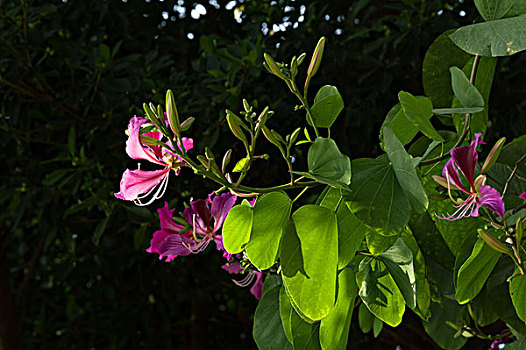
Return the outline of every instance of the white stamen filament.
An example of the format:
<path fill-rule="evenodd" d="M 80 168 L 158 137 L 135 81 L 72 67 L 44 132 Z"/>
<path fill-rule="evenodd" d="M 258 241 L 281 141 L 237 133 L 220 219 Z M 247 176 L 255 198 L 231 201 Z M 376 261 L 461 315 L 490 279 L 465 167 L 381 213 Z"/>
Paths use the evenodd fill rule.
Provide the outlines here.
<path fill-rule="evenodd" d="M 232 280 L 237 286 L 242 287 L 246 287 L 251 284 L 256 277 L 256 275 L 254 271 L 249 271 L 249 273 L 241 280 L 240 281 Z"/>
<path fill-rule="evenodd" d="M 145 206 L 150 204 L 157 199 L 161 198 L 164 194 L 167 188 L 168 181 L 170 172 L 168 172 L 161 182 L 157 185 L 155 186 L 149 191 L 147 193 L 137 197 L 137 199 L 133 202 L 138 206 Z M 148 202 L 144 203 L 141 202 L 141 199 L 146 198 L 151 194 L 156 190 L 155 194 L 152 197 Z"/>

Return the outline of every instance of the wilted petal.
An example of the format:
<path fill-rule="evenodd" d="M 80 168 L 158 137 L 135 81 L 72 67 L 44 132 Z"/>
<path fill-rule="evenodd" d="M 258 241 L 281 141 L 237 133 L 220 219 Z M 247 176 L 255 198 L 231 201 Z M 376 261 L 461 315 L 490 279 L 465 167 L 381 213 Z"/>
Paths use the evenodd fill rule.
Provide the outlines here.
<path fill-rule="evenodd" d="M 164 166 L 168 165 L 156 158 L 153 151 L 143 146 L 140 141 L 140 129 L 142 124 L 146 122 L 146 118 L 141 118 L 134 116 L 130 121 L 128 126 L 128 130 L 130 135 L 126 143 L 126 151 L 129 156 L 133 159 L 143 159 Z"/>
<path fill-rule="evenodd" d="M 490 186 L 480 186 L 479 190 L 481 196 L 479 200 L 480 205 L 483 205 L 494 212 L 499 215 L 502 220 L 505 210 L 505 206 L 501 196 L 499 192 L 495 189 Z"/>
<path fill-rule="evenodd" d="M 251 287 L 250 291 L 256 298 L 256 299 L 260 300 L 262 295 L 263 283 L 263 275 L 261 272 L 257 271 L 253 271 L 256 275 L 257 276 L 256 281 L 252 287 Z"/>
<path fill-rule="evenodd" d="M 232 195 L 229 193 L 225 193 L 214 197 L 212 201 L 211 214 L 214 219 L 214 225 L 213 232 L 216 232 L 222 226 L 225 219 L 228 213 L 234 205 L 237 198 L 237 196 Z"/>
<path fill-rule="evenodd" d="M 240 274 L 243 270 L 243 269 L 239 263 L 233 263 L 229 264 L 225 264 L 220 267 L 231 274 Z"/>
<path fill-rule="evenodd" d="M 170 168 L 166 168 L 155 171 L 151 171 L 135 170 L 131 171 L 128 169 L 124 172 L 120 184 L 120 192 L 114 194 L 116 198 L 127 200 L 136 200 L 139 195 L 149 191 L 157 185 L 168 175 Z"/>
<path fill-rule="evenodd" d="M 164 230 L 169 231 L 172 233 L 179 233 L 184 227 L 184 226 L 180 224 L 175 222 L 173 219 L 173 213 L 175 209 L 168 210 L 168 204 L 166 201 L 164 206 L 158 209 L 158 213 L 160 218 L 161 229 Z"/>

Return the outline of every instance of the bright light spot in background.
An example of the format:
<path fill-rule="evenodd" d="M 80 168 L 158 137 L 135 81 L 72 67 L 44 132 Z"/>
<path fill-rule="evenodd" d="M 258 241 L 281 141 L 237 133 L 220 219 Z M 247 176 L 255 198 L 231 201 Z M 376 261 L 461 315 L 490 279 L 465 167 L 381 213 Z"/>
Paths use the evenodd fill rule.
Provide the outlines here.
<path fill-rule="evenodd" d="M 341 30 L 343 29 L 337 28 L 335 31 L 335 35 L 341 35 L 343 31 Z"/>
<path fill-rule="evenodd" d="M 213 6 L 215 7 L 213 8 L 219 9 L 220 7 L 220 6 L 216 0 L 209 0 L 209 4 Z"/>
<path fill-rule="evenodd" d="M 191 17 L 194 19 L 200 19 L 198 18 L 202 15 L 206 15 L 206 9 L 203 5 L 199 4 L 197 4 L 194 9 L 191 10 Z"/>
<path fill-rule="evenodd" d="M 165 11 L 162 12 L 162 16 L 166 21 L 169 17 L 169 13 Z"/>
<path fill-rule="evenodd" d="M 186 8 L 181 6 L 182 5 L 174 5 L 173 10 L 175 12 L 179 13 L 179 18 L 184 18 L 186 14 Z"/>
<path fill-rule="evenodd" d="M 303 15 L 298 18 L 298 22 L 303 22 L 304 20 L 304 16 Z"/>
<path fill-rule="evenodd" d="M 325 17 L 325 20 L 329 21 L 330 19 L 330 15 L 326 14 L 328 15 L 325 15 L 324 19 Z"/>
<path fill-rule="evenodd" d="M 236 1 L 231 1 L 227 3 L 225 7 L 226 10 L 232 10 L 236 5 Z"/>
<path fill-rule="evenodd" d="M 439 16 L 443 14 L 443 10 L 439 10 L 437 13 L 438 16 L 439 14 Z"/>
<path fill-rule="evenodd" d="M 354 19 L 354 24 L 357 24 L 355 25 L 359 24 L 360 20 L 357 18 Z"/>
<path fill-rule="evenodd" d="M 194 36 L 195 37 L 193 33 L 189 32 L 187 35 L 188 39 L 192 40 L 193 38 L 194 40 Z"/>
<path fill-rule="evenodd" d="M 465 11 L 461 11 L 460 10 L 459 15 L 462 17 L 466 16 L 466 12 Z"/>
<path fill-rule="evenodd" d="M 262 24 L 262 28 L 261 30 L 264 35 L 267 35 L 269 31 L 267 23 L 263 22 Z"/>
<path fill-rule="evenodd" d="M 301 5 L 300 10 L 300 14 L 302 15 L 304 14 L 306 10 L 306 6 L 305 5 Z"/>

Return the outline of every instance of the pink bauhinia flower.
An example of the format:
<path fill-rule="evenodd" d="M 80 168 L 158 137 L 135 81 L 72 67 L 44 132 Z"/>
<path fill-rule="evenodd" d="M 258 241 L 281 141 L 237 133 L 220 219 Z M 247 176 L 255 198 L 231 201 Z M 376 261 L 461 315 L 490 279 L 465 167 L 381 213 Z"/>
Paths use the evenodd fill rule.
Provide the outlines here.
<path fill-rule="evenodd" d="M 146 119 L 135 116 L 130 121 L 128 127 L 129 137 L 126 143 L 126 153 L 133 159 L 142 159 L 161 166 L 163 169 L 153 171 L 135 170 L 131 170 L 127 169 L 123 174 L 120 184 L 120 192 L 113 194 L 119 199 L 135 201 L 137 205 L 147 205 L 151 203 L 162 196 L 166 190 L 170 171 L 173 170 L 177 175 L 180 171 L 180 167 L 184 162 L 173 150 L 157 145 L 145 145 L 140 136 L 146 136 L 156 140 L 162 140 L 163 134 L 158 131 L 152 131 L 141 134 L 141 127 L 146 123 Z M 193 140 L 188 138 L 182 138 L 183 147 L 186 151 L 193 147 Z M 141 200 L 151 195 L 153 196 L 146 203 L 142 203 Z M 169 147 L 174 147 L 168 140 L 165 144 Z"/>
<path fill-rule="evenodd" d="M 176 257 L 200 252 L 204 250 L 213 239 L 218 250 L 224 250 L 222 236 L 218 234 L 228 213 L 235 203 L 237 197 L 227 193 L 219 195 L 210 194 L 207 200 L 200 199 L 191 202 L 189 207 L 184 210 L 184 221 L 186 225 L 174 221 L 173 216 L 174 209 L 168 209 L 168 204 L 166 201 L 164 207 L 157 209 L 160 217 L 161 230 L 154 232 L 150 247 L 146 251 L 152 253 L 158 253 L 160 259 L 166 258 L 166 262 L 171 261 Z"/>
<path fill-rule="evenodd" d="M 502 218 L 505 210 L 503 201 L 499 192 L 490 186 L 484 185 L 486 178 L 483 174 L 475 178 L 475 173 L 478 156 L 476 149 L 477 145 L 484 143 L 478 139 L 482 136 L 478 132 L 469 146 L 462 146 L 453 148 L 450 153 L 451 157 L 445 165 L 442 173 L 443 177 L 437 176 L 433 176 L 434 180 L 441 185 L 447 188 L 449 196 L 457 205 L 457 209 L 453 214 L 440 217 L 439 218 L 452 221 L 471 216 L 478 217 L 480 207 L 484 206 L 497 214 Z M 451 194 L 451 190 L 459 190 L 467 194 L 468 198 L 464 200 L 459 199 L 455 200 Z M 467 181 L 469 186 L 465 187 L 461 180 L 457 169 L 459 169 Z"/>

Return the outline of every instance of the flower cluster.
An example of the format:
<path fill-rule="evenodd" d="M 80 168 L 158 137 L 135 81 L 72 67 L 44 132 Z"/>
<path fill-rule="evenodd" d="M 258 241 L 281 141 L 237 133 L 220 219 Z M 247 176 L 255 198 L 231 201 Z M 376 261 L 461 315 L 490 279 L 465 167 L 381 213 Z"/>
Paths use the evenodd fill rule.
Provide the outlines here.
<path fill-rule="evenodd" d="M 167 201 L 158 211 L 160 219 L 161 229 L 154 232 L 147 252 L 159 254 L 159 259 L 164 259 L 168 262 L 173 260 L 178 256 L 184 256 L 201 252 L 214 240 L 217 250 L 223 251 L 223 255 L 229 262 L 233 256 L 225 250 L 220 230 L 229 211 L 234 205 L 237 197 L 228 193 L 217 195 L 211 193 L 206 200 L 200 199 L 190 202 L 190 207 L 186 208 L 183 213 L 184 218 L 177 222 L 173 219 L 174 209 L 169 209 Z M 240 281 L 233 281 L 239 286 L 244 287 L 249 285 L 256 280 L 250 291 L 256 298 L 260 300 L 263 283 L 262 273 L 258 271 L 248 270 L 246 277 Z M 232 274 L 240 274 L 245 271 L 239 262 L 232 262 L 221 267 Z"/>
<path fill-rule="evenodd" d="M 497 214 L 502 218 L 505 210 L 504 203 L 500 194 L 497 190 L 485 184 L 486 176 L 480 174 L 475 180 L 475 174 L 478 157 L 476 149 L 477 145 L 484 143 L 478 140 L 482 135 L 478 132 L 469 146 L 462 146 L 453 148 L 450 152 L 451 157 L 444 166 L 442 173 L 443 177 L 437 176 L 433 177 L 436 182 L 448 189 L 448 193 L 451 199 L 455 202 L 457 209 L 453 214 L 439 217 L 439 218 L 452 221 L 471 216 L 475 217 L 479 216 L 479 211 L 480 207 L 484 206 Z M 466 193 L 469 197 L 466 199 L 452 199 L 451 190 L 457 190 Z M 470 186 L 465 187 L 459 175 L 459 169 Z"/>

